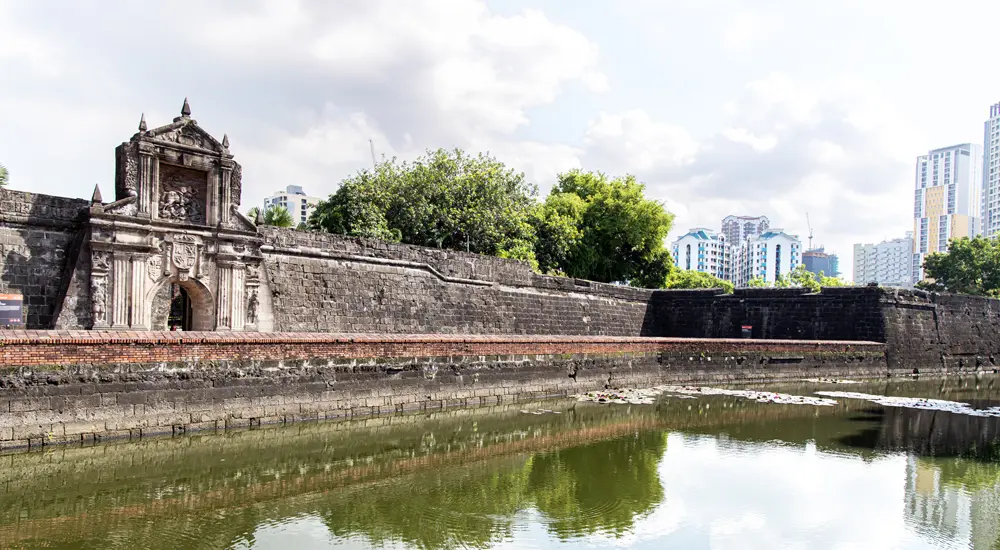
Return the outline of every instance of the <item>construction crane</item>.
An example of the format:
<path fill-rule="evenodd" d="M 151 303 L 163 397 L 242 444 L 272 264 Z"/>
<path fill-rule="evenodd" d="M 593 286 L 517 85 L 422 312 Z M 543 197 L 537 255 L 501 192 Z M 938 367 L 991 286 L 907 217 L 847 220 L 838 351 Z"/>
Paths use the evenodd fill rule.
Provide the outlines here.
<path fill-rule="evenodd" d="M 810 222 L 808 213 L 806 213 L 808 233 L 808 250 L 813 250 L 812 242 L 813 244 L 813 230 Z"/>

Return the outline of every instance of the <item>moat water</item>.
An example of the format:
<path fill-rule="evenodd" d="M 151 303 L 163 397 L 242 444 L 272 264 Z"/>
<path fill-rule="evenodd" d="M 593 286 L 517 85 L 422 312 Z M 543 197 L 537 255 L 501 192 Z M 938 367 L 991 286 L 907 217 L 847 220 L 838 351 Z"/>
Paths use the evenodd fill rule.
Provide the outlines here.
<path fill-rule="evenodd" d="M 0 548 L 413 549 L 490 548 L 805 548 L 947 548 L 1000 549 L 1000 419 L 989 408 L 1000 406 L 1000 377 L 840 384 L 804 383 L 753 388 L 818 398 L 816 391 L 851 392 L 851 397 L 833 397 L 834 405 L 767 403 L 737 395 L 663 394 L 652 404 L 604 404 L 563 400 L 338 422 L 315 422 L 231 432 L 59 448 L 0 456 Z M 918 401 L 885 402 L 871 395 L 931 398 L 966 403 L 969 407 Z"/>

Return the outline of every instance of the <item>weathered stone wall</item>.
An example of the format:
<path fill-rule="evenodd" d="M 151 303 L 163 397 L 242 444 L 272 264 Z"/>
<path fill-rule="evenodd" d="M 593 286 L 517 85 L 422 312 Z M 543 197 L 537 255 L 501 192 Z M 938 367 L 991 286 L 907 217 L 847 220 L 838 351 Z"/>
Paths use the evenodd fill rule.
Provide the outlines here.
<path fill-rule="evenodd" d="M 328 234 L 293 231 L 261 227 L 266 243 L 263 250 L 273 305 L 274 329 L 286 331 L 372 333 L 558 334 L 637 336 L 660 336 L 656 313 L 650 303 L 654 291 L 534 274 L 527 265 L 512 260 Z"/>
<path fill-rule="evenodd" d="M 1000 362 L 1000 301 L 982 297 L 938 294 L 871 287 L 824 288 L 820 293 L 812 294 L 802 289 L 741 289 L 730 295 L 721 295 L 712 290 L 656 292 L 653 299 L 658 315 L 657 329 L 664 335 L 674 337 L 712 338 L 739 337 L 742 326 L 752 326 L 752 337 L 771 339 L 858 340 L 887 342 L 887 359 L 893 367 L 924 369 L 938 366 L 957 369 L 975 367 L 991 370 Z"/>
<path fill-rule="evenodd" d="M 10 331 L 0 334 L 0 447 L 47 444 L 112 436 L 133 437 L 148 434 L 319 418 L 330 418 L 452 406 L 493 404 L 549 396 L 560 396 L 612 387 L 647 387 L 666 382 L 744 382 L 824 376 L 845 377 L 887 376 L 883 344 L 870 343 L 778 341 L 701 341 L 647 338 L 515 336 L 452 337 L 439 335 L 342 337 L 320 334 L 183 333 L 169 332 L 125 333 L 85 331 L 42 333 Z"/>
<path fill-rule="evenodd" d="M 27 328 L 52 328 L 58 315 L 69 281 L 67 259 L 76 253 L 82 244 L 79 239 L 83 213 L 88 205 L 88 201 L 0 189 L 0 293 L 12 292 L 24 294 L 25 320 Z"/>

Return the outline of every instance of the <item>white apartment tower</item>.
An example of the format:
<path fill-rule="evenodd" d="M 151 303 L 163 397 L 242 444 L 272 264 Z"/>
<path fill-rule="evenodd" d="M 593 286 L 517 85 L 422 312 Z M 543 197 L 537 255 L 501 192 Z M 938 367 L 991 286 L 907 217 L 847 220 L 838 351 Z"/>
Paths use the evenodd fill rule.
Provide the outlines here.
<path fill-rule="evenodd" d="M 672 249 L 675 266 L 681 269 L 697 271 L 710 274 L 725 280 L 731 280 L 731 270 L 732 262 L 731 249 L 725 235 L 718 234 L 708 228 L 694 228 L 673 242 Z"/>
<path fill-rule="evenodd" d="M 722 221 L 722 232 L 726 237 L 727 241 L 734 247 L 739 247 L 741 243 L 753 236 L 759 235 L 765 232 L 769 227 L 770 223 L 767 217 L 763 216 L 754 217 L 730 215 L 725 217 Z"/>
<path fill-rule="evenodd" d="M 912 274 L 912 261 L 914 245 L 913 234 L 907 231 L 905 238 L 889 240 L 876 244 L 865 244 L 859 243 L 854 245 L 854 259 L 853 280 L 855 284 L 862 285 L 873 283 L 887 287 L 912 288 L 914 280 Z"/>
<path fill-rule="evenodd" d="M 981 190 L 982 203 L 981 208 L 981 224 L 980 233 L 990 237 L 1000 234 L 1000 102 L 990 106 L 990 118 L 985 122 Z"/>
<path fill-rule="evenodd" d="M 307 196 L 302 187 L 297 185 L 288 185 L 284 191 L 279 191 L 264 200 L 264 204 L 265 210 L 272 206 L 280 206 L 285 208 L 291 215 L 296 225 L 307 222 L 309 216 L 322 199 L 318 197 Z"/>
<path fill-rule="evenodd" d="M 979 232 L 980 214 L 981 171 L 984 162 L 981 146 L 967 143 L 933 150 L 917 158 L 915 170 L 914 221 L 914 239 L 911 260 L 911 279 L 914 283 L 923 279 L 922 263 L 927 254 L 947 251 L 949 239 L 974 236 Z"/>
<path fill-rule="evenodd" d="M 736 287 L 746 287 L 751 280 L 760 279 L 769 284 L 775 283 L 778 278 L 786 275 L 802 263 L 801 242 L 797 236 L 788 234 L 781 229 L 767 229 L 762 234 L 753 236 L 739 244 L 735 257 L 733 270 L 734 274 L 733 281 Z"/>

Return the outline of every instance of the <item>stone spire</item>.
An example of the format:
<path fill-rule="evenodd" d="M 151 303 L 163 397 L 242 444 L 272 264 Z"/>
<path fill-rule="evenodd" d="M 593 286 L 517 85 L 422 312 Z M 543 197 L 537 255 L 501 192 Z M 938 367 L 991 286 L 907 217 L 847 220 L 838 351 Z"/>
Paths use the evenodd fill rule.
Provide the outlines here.
<path fill-rule="evenodd" d="M 103 202 L 101 193 L 99 188 L 99 184 L 95 184 L 95 188 L 91 200 L 91 205 L 101 205 Z"/>
<path fill-rule="evenodd" d="M 142 113 L 138 128 L 140 132 L 146 132 L 147 130 L 147 125 L 144 113 Z"/>
<path fill-rule="evenodd" d="M 182 107 L 181 112 L 181 116 L 184 117 L 190 117 L 191 113 L 191 109 L 189 105 L 188 99 L 185 97 Z"/>
<path fill-rule="evenodd" d="M 265 225 L 264 211 L 263 209 L 258 207 L 255 221 L 255 225 L 260 226 Z"/>
<path fill-rule="evenodd" d="M 229 148 L 230 144 L 228 136 L 228 134 L 224 134 L 222 142 L 222 146 L 227 149 Z"/>

